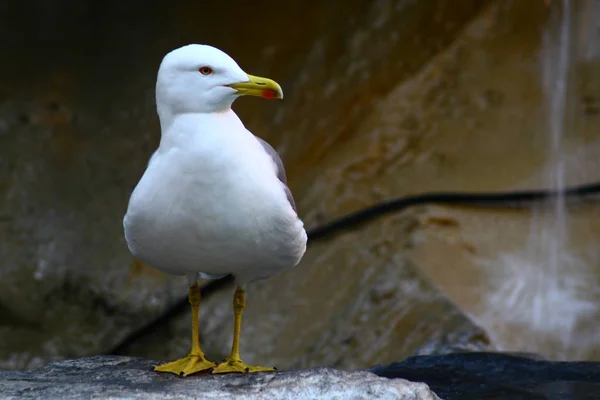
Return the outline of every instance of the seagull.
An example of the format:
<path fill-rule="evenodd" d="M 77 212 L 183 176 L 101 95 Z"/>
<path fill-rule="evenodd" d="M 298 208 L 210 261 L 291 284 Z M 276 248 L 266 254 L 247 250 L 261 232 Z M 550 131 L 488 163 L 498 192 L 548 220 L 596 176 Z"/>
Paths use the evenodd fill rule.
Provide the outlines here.
<path fill-rule="evenodd" d="M 235 99 L 246 95 L 272 99 L 283 99 L 281 86 L 273 80 L 248 74 L 225 52 L 209 45 L 189 44 L 165 54 L 158 71 L 155 95 L 161 131 L 160 142 L 139 182 L 132 192 L 123 221 L 125 239 L 132 255 L 153 267 L 172 275 L 187 277 L 192 315 L 192 345 L 190 353 L 184 358 L 155 367 L 155 371 L 175 374 L 184 377 L 194 373 L 211 370 L 213 374 L 273 371 L 275 368 L 248 365 L 240 359 L 240 338 L 242 313 L 246 305 L 245 291 L 248 283 L 268 278 L 280 271 L 298 265 L 306 250 L 307 235 L 287 182 L 283 163 L 276 151 L 266 142 L 250 132 L 231 108 Z M 207 360 L 200 346 L 198 324 L 200 297 L 199 279 L 217 279 L 229 274 L 235 276 L 236 288 L 233 300 L 234 320 L 233 342 L 230 355 L 220 364 Z"/>

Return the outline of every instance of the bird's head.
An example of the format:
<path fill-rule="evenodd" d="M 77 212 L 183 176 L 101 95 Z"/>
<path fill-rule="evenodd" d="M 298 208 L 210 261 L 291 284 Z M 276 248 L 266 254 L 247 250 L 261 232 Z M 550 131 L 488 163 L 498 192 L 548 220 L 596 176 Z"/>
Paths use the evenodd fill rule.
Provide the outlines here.
<path fill-rule="evenodd" d="M 182 113 L 208 113 L 219 112 L 229 109 L 236 98 L 243 95 L 251 95 L 266 98 L 283 98 L 282 88 L 273 80 L 246 74 L 231 57 L 219 49 L 206 45 L 191 44 L 174 50 L 168 53 L 163 59 L 159 69 L 156 86 L 156 97 L 158 110 L 174 115 Z"/>

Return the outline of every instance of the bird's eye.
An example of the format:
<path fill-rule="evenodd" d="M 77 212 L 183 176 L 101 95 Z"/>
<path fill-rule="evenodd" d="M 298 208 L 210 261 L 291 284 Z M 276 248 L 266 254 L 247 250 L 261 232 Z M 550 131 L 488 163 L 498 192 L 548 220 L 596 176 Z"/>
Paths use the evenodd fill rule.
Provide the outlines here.
<path fill-rule="evenodd" d="M 199 72 L 203 75 L 208 75 L 212 74 L 213 71 L 212 68 L 211 68 L 207 66 L 204 66 L 199 68 Z"/>

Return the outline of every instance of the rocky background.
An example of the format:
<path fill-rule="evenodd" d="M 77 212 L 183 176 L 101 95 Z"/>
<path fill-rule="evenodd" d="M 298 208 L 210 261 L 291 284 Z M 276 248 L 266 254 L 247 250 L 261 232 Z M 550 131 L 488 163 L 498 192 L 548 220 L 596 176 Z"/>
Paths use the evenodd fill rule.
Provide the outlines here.
<path fill-rule="evenodd" d="M 309 229 L 385 199 L 433 191 L 474 192 L 553 187 L 559 164 L 567 186 L 596 181 L 600 151 L 600 78 L 598 72 L 600 11 L 594 1 L 522 0 L 348 0 L 344 5 L 310 0 L 291 2 L 255 1 L 233 6 L 218 2 L 174 1 L 27 1 L 0 2 L 0 179 L 0 369 L 34 368 L 54 360 L 106 353 L 187 295 L 185 279 L 169 277 L 132 259 L 123 240 L 121 220 L 129 197 L 160 137 L 153 101 L 155 74 L 164 53 L 189 42 L 213 44 L 231 54 L 247 72 L 276 79 L 286 92 L 283 103 L 241 98 L 234 107 L 251 131 L 271 142 L 284 159 L 301 216 Z M 310 367 L 364 368 L 418 354 L 441 353 L 456 349 L 533 351 L 552 359 L 598 359 L 600 340 L 594 321 L 598 319 L 600 260 L 598 205 L 592 201 L 570 202 L 567 214 L 557 220 L 555 205 L 496 207 L 424 205 L 373 220 L 365 226 L 313 243 L 299 267 L 249 287 L 242 340 L 245 362 L 277 365 L 280 369 Z M 178 314 L 118 351 L 122 354 L 161 359 L 179 357 L 189 350 L 189 313 Z M 217 360 L 228 352 L 232 334 L 231 287 L 206 298 L 201 309 L 201 335 L 206 355 Z M 555 86 L 565 56 L 568 62 L 566 104 L 556 103 Z"/>

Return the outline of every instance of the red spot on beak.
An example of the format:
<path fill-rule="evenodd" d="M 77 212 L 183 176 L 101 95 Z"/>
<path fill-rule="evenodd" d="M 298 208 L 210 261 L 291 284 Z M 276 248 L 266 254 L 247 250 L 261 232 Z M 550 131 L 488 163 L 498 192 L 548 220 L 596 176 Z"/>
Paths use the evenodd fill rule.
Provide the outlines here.
<path fill-rule="evenodd" d="M 270 89 L 266 89 L 262 91 L 262 97 L 266 98 L 267 99 L 272 99 L 276 97 L 276 93 L 274 90 Z"/>

